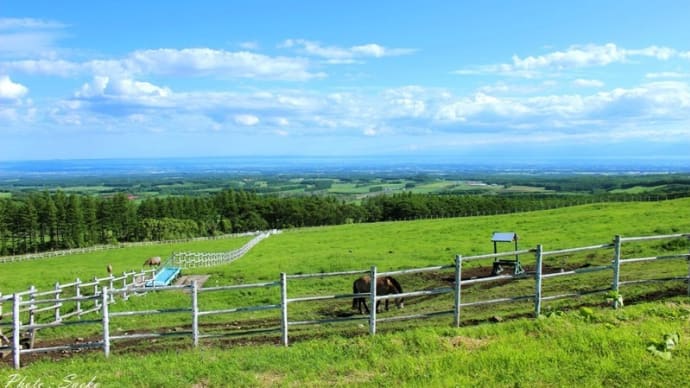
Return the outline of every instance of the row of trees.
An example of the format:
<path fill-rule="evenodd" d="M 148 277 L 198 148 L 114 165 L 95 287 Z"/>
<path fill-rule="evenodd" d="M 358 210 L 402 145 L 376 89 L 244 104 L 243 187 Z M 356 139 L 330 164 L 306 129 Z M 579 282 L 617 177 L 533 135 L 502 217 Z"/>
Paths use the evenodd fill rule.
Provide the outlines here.
<path fill-rule="evenodd" d="M 328 196 L 310 196 L 290 197 L 262 196 L 252 192 L 227 190 L 209 196 L 197 197 L 188 196 L 146 199 L 141 202 L 124 194 L 102 197 L 66 193 L 62 191 L 33 193 L 21 198 L 0 198 L 0 255 L 16 254 L 120 242 L 151 241 L 204 236 L 259 230 L 352 223 L 463 216 L 504 213 L 560 207 L 591 201 L 609 199 L 611 197 L 541 195 L 499 196 L 400 194 L 369 197 L 358 204 L 344 202 Z"/>

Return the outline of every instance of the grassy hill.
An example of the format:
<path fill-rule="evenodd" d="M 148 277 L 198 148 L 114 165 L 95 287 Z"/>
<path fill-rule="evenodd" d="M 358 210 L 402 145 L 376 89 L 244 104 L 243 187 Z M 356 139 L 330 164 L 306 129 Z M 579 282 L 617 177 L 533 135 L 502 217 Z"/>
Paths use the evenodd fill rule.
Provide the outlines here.
<path fill-rule="evenodd" d="M 419 386 L 477 385 L 486 386 L 630 386 L 666 386 L 684 380 L 690 372 L 690 348 L 684 340 L 690 335 L 690 305 L 686 296 L 679 295 L 675 285 L 673 296 L 656 302 L 631 304 L 617 311 L 599 307 L 604 299 L 567 308 L 555 303 L 543 319 L 517 318 L 530 307 L 510 304 L 466 311 L 462 328 L 452 328 L 450 318 L 381 325 L 381 335 L 372 338 L 366 335 L 366 321 L 345 325 L 309 326 L 295 332 L 296 341 L 287 349 L 276 346 L 276 337 L 204 342 L 199 349 L 191 349 L 188 338 L 164 346 L 146 342 L 144 349 L 118 345 L 107 363 L 100 352 L 58 357 L 58 361 L 37 360 L 18 373 L 29 383 L 39 379 L 55 386 L 72 374 L 74 382 L 87 383 L 94 377 L 101 386 L 347 386 L 357 384 Z M 548 250 L 609 243 L 614 235 L 633 236 L 690 232 L 690 199 L 654 203 L 625 203 L 601 204 L 510 215 L 354 225 L 289 230 L 264 240 L 243 258 L 229 265 L 186 271 L 210 276 L 211 285 L 247 283 L 277 280 L 280 272 L 295 274 L 367 269 L 374 264 L 382 271 L 452 263 L 455 254 L 467 256 L 492 252 L 491 235 L 492 231 L 516 231 L 520 236 L 520 248 L 532 248 L 541 243 Z M 0 289 L 5 293 L 33 284 L 49 287 L 62 278 L 102 276 L 107 262 L 138 267 L 146 256 L 166 254 L 175 250 L 230 250 L 246 242 L 242 240 L 207 244 L 134 248 L 39 261 L 0 265 Z M 291 284 L 291 296 L 349 292 L 352 276 Z M 204 299 L 200 302 L 210 306 L 267 303 L 275 297 L 275 291 L 250 291 Z M 321 317 L 352 315 L 348 299 L 305 307 L 298 305 L 292 311 L 296 316 Z M 688 253 L 686 241 L 669 245 L 659 242 L 629 245 L 624 254 L 651 255 L 661 251 Z M 120 323 L 123 328 L 183 324 L 183 318 L 142 318 Z M 412 300 L 406 308 L 407 312 L 425 312 L 448 303 L 447 297 L 430 300 Z M 582 265 L 610 260 L 610 254 L 558 257 L 558 264 L 576 263 Z M 444 281 L 441 277 L 404 278 L 405 289 L 427 288 Z M 681 343 L 669 351 L 670 361 L 646 348 L 664 349 L 664 335 L 680 334 Z M 267 312 L 234 317 L 217 317 L 224 326 L 242 325 L 241 318 L 269 321 Z M 468 299 L 489 293 L 503 294 L 522 291 L 516 286 L 469 290 Z M 114 309 L 142 308 L 155 302 L 149 296 L 114 305 Z M 156 306 L 188 303 L 188 297 L 180 293 L 156 300 Z M 687 274 L 687 263 L 658 267 Z M 0 381 L 8 381 L 16 372 L 1 366 Z M 469 263 L 468 267 L 489 269 L 489 262 Z M 496 316 L 509 318 L 496 325 L 486 318 Z M 529 254 L 522 259 L 527 267 L 535 262 Z"/>

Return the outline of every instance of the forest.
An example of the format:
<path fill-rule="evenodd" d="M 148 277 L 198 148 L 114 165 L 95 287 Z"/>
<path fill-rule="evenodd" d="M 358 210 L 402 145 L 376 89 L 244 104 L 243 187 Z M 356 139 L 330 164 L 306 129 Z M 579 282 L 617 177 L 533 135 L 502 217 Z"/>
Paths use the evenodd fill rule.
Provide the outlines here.
<path fill-rule="evenodd" d="M 330 195 L 308 195 L 284 196 L 261 194 L 251 191 L 227 189 L 212 194 L 141 198 L 123 192 L 102 196 L 46 190 L 0 199 L 0 255 L 13 255 L 121 242 L 152 241 L 208 236 L 249 231 L 370 222 L 498 214 L 555 208 L 602 201 L 661 200 L 689 196 L 689 190 L 672 185 L 662 191 L 617 194 L 610 192 L 595 194 L 561 193 L 557 194 L 533 193 L 510 193 L 486 195 L 472 194 L 424 194 L 405 192 L 368 196 L 357 202 L 343 200 Z"/>

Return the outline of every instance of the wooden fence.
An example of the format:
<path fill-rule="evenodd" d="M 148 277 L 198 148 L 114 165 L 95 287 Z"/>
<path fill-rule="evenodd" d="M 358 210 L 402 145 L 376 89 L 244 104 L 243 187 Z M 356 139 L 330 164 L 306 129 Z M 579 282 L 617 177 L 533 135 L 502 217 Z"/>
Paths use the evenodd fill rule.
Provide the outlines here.
<path fill-rule="evenodd" d="M 199 288 L 194 281 L 190 285 L 149 288 L 119 288 L 112 286 L 104 286 L 90 294 L 44 300 L 38 299 L 35 293 L 16 293 L 12 295 L 13 311 L 12 329 L 13 333 L 11 346 L 14 368 L 20 368 L 21 354 L 89 348 L 101 348 L 107 357 L 110 353 L 112 344 L 117 341 L 173 336 L 190 336 L 194 346 L 198 345 L 200 339 L 232 335 L 239 333 L 201 333 L 199 325 L 199 317 L 252 311 L 279 310 L 279 324 L 275 327 L 267 327 L 246 331 L 241 334 L 280 333 L 282 345 L 289 345 L 289 328 L 301 325 L 311 325 L 358 320 L 368 320 L 370 335 L 376 334 L 378 323 L 452 315 L 453 326 L 460 326 L 462 309 L 467 307 L 521 301 L 533 301 L 535 317 L 540 315 L 543 301 L 582 296 L 586 294 L 602 292 L 617 292 L 621 286 L 645 282 L 678 281 L 688 282 L 688 296 L 690 296 L 690 267 L 687 276 L 620 281 L 621 267 L 628 264 L 663 260 L 680 259 L 690 262 L 690 254 L 681 254 L 647 257 L 621 258 L 621 244 L 628 242 L 668 239 L 689 238 L 690 233 L 654 236 L 623 238 L 617 235 L 611 243 L 583 247 L 550 251 L 544 251 L 542 245 L 532 249 L 465 257 L 457 255 L 452 265 L 443 265 L 384 272 L 378 272 L 376 265 L 364 270 L 311 274 L 280 274 L 280 280 L 260 283 Z M 387 295 L 377 295 L 376 282 L 372 280 L 369 293 L 357 294 L 343 294 L 288 297 L 288 283 L 302 279 L 369 274 L 373 280 L 378 277 L 441 271 L 452 271 L 454 275 L 452 286 Z M 311 320 L 290 320 L 289 306 L 296 303 L 352 298 L 356 296 L 369 298 L 371 308 L 368 316 L 334 318 Z M 32 333 L 43 328 L 60 326 L 70 324 L 83 324 L 100 325 L 103 337 L 97 341 L 40 348 L 21 346 L 22 333 Z M 165 314 L 170 313 L 190 314 L 190 330 L 168 333 L 156 332 L 110 335 L 111 318 L 139 315 Z M 186 290 L 190 296 L 189 305 L 168 309 L 110 312 L 108 303 L 116 295 L 137 292 L 164 292 Z M 250 306 L 236 306 L 213 310 L 203 310 L 199 302 L 199 294 L 220 291 L 241 290 L 280 287 L 280 299 L 275 303 Z M 526 254 L 535 254 L 535 273 L 512 275 L 504 275 L 462 280 L 463 263 Z M 376 302 L 403 297 L 408 298 L 444 294 L 453 293 L 453 302 L 448 309 L 421 314 L 401 315 L 377 318 Z M 38 310 L 38 304 L 47 304 L 49 309 L 66 302 L 79 302 L 93 306 L 99 306 L 97 319 L 74 321 L 61 320 L 46 324 L 39 324 L 31 321 L 30 315 L 22 314 L 27 309 Z M 462 296 L 463 287 L 484 282 L 505 281 L 533 281 L 534 285 L 533 292 L 521 295 L 468 302 L 463 303 Z M 544 281 L 557 277 L 578 276 L 599 271 L 611 271 L 611 283 L 599 289 L 546 296 L 542 294 Z M 611 265 L 586 267 L 573 270 L 543 274 L 544 257 L 591 251 L 601 249 L 611 250 Z"/>

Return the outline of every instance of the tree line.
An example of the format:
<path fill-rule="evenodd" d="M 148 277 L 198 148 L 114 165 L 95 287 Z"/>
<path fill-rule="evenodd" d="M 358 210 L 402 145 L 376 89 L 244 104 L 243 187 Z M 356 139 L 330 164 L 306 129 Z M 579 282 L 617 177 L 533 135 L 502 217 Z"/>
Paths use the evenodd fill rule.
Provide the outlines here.
<path fill-rule="evenodd" d="M 359 203 L 345 202 L 330 196 L 307 196 L 285 197 L 260 195 L 254 192 L 235 190 L 226 190 L 207 196 L 156 197 L 139 200 L 123 193 L 102 197 L 66 193 L 60 190 L 53 192 L 34 192 L 18 198 L 0 198 L 0 255 L 10 255 L 122 242 L 152 241 L 209 236 L 250 231 L 354 223 L 497 214 L 554 208 L 589 202 L 621 199 L 611 195 L 598 196 L 558 195 L 440 195 L 403 193 L 368 197 Z M 640 196 L 625 195 L 628 200 L 645 199 Z M 656 200 L 670 198 L 656 196 Z"/>

